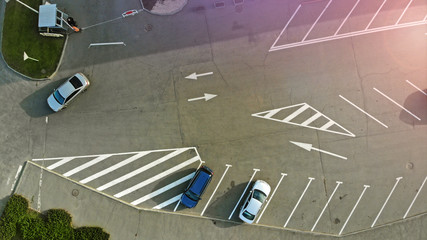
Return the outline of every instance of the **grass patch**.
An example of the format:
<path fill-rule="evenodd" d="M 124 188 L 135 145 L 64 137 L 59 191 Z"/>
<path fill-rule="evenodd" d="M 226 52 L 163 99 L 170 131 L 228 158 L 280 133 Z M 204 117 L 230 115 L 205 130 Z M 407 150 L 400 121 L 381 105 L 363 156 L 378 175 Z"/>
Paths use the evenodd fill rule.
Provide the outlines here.
<path fill-rule="evenodd" d="M 19 72 L 30 77 L 37 78 L 44 78 L 48 77 L 55 71 L 60 59 L 63 47 L 65 42 L 65 38 L 42 37 L 38 32 L 38 14 L 27 8 L 14 0 L 10 0 L 6 5 L 3 30 L 2 52 L 5 60 L 10 67 Z M 23 2 L 38 11 L 41 0 L 20 0 Z M 30 57 L 40 60 L 38 62 L 27 59 L 24 63 L 23 56 L 25 51 Z"/>
<path fill-rule="evenodd" d="M 88 227 L 72 228 L 72 218 L 69 213 L 62 209 L 51 209 L 42 214 L 28 208 L 29 204 L 27 199 L 19 195 L 14 194 L 8 201 L 1 217 L 0 218 L 0 240 L 12 240 L 16 239 L 29 240 L 36 240 L 40 239 L 53 240 L 108 240 L 110 236 L 99 227 Z"/>

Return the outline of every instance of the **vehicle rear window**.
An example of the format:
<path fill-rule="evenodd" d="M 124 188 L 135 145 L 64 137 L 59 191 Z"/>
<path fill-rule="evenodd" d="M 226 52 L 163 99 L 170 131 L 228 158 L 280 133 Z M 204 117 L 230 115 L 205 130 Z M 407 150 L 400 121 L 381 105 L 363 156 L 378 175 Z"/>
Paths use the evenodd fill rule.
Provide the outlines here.
<path fill-rule="evenodd" d="M 255 215 L 252 214 L 247 211 L 244 211 L 242 214 L 244 217 L 250 220 L 254 220 L 255 216 Z"/>
<path fill-rule="evenodd" d="M 70 79 L 70 83 L 74 86 L 75 89 L 77 89 L 83 86 L 81 82 L 78 78 L 74 76 L 75 77 L 73 77 Z"/>

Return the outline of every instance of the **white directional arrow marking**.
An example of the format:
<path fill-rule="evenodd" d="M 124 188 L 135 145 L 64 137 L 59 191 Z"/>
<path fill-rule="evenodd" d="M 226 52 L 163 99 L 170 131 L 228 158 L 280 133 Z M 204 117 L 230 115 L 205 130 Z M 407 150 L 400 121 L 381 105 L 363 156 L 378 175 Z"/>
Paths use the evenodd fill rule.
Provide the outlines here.
<path fill-rule="evenodd" d="M 317 151 L 333 156 L 346 160 L 347 160 L 347 158 L 333 153 L 329 152 L 316 148 L 312 147 L 312 144 L 297 142 L 289 141 L 292 143 L 308 151 L 314 150 Z"/>
<path fill-rule="evenodd" d="M 206 76 L 208 75 L 212 75 L 213 73 L 214 72 L 209 72 L 205 73 L 197 74 L 195 72 L 191 74 L 185 77 L 185 78 L 195 80 L 197 80 L 198 77 Z"/>
<path fill-rule="evenodd" d="M 203 100 L 207 101 L 217 96 L 218 95 L 204 93 L 204 95 L 205 96 L 196 98 L 188 99 L 189 102 L 192 101 L 200 100 L 205 99 Z"/>

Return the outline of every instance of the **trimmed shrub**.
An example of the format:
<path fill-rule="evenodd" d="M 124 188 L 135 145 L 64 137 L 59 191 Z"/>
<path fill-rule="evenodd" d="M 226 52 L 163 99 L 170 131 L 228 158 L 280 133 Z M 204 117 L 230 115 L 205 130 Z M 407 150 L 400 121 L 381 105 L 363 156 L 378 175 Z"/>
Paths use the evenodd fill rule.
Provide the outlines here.
<path fill-rule="evenodd" d="M 29 204 L 27 200 L 23 197 L 18 195 L 11 196 L 6 205 L 3 213 L 0 219 L 0 239 L 8 240 L 12 238 L 16 235 L 17 223 L 26 215 L 28 208 Z"/>
<path fill-rule="evenodd" d="M 47 230 L 46 235 L 47 239 L 51 239 L 60 240 L 62 239 L 67 240 L 73 240 L 74 238 L 74 232 L 72 227 L 71 224 L 72 219 L 69 213 L 62 209 L 51 209 L 47 211 L 47 221 L 46 228 Z"/>
<path fill-rule="evenodd" d="M 98 227 L 81 227 L 74 230 L 74 235 L 76 240 L 108 240 L 110 236 L 108 233 L 104 232 L 102 228 Z"/>
<path fill-rule="evenodd" d="M 21 235 L 23 239 L 24 240 L 34 240 L 43 239 L 42 236 L 46 236 L 46 228 L 44 220 L 39 216 L 33 217 L 29 216 L 24 217 L 20 223 L 19 224 Z"/>

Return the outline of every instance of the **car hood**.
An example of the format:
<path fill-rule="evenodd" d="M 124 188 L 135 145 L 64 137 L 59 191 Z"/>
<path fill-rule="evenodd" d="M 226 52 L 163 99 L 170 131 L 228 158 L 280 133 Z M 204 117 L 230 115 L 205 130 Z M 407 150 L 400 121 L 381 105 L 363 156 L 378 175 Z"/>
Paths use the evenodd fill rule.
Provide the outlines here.
<path fill-rule="evenodd" d="M 62 105 L 58 103 L 56 99 L 54 98 L 53 93 L 48 97 L 47 102 L 48 104 L 51 109 L 56 112 L 60 111 L 63 107 Z"/>
<path fill-rule="evenodd" d="M 197 205 L 197 201 L 195 201 L 191 199 L 184 194 L 182 194 L 181 199 L 181 203 L 186 206 L 186 207 L 191 208 L 195 207 Z"/>

